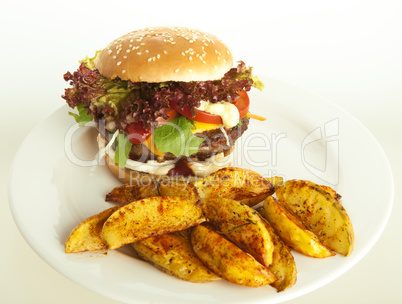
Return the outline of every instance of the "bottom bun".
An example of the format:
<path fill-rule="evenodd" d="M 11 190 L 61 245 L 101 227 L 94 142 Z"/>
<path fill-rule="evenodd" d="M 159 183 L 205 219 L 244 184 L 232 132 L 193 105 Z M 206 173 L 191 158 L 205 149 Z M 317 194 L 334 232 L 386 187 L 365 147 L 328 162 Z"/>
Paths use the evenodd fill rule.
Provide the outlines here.
<path fill-rule="evenodd" d="M 201 177 L 193 176 L 167 175 L 157 175 L 139 171 L 133 170 L 126 168 L 120 168 L 109 155 L 105 153 L 104 156 L 105 162 L 108 168 L 116 178 L 118 178 L 122 183 L 132 185 L 147 185 L 155 181 L 178 181 L 191 182 L 195 181 Z M 100 151 L 106 147 L 106 141 L 99 133 L 98 138 L 98 146 Z"/>

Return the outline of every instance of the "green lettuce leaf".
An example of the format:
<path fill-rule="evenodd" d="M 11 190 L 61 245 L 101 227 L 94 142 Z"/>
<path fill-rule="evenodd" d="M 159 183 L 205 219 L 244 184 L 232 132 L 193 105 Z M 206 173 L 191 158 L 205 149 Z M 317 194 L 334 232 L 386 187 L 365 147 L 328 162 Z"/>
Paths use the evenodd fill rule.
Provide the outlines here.
<path fill-rule="evenodd" d="M 89 69 L 94 70 L 95 68 L 96 61 L 98 58 L 102 50 L 97 50 L 99 51 L 96 51 L 94 56 L 92 57 L 88 57 L 87 55 L 84 59 L 80 60 L 80 63 L 85 63 L 85 64 Z"/>
<path fill-rule="evenodd" d="M 264 89 L 264 83 L 256 76 L 252 76 L 253 83 L 252 86 L 261 91 Z"/>
<path fill-rule="evenodd" d="M 69 115 L 73 116 L 77 123 L 78 123 L 79 127 L 81 127 L 85 126 L 85 124 L 93 120 L 93 116 L 87 113 L 86 109 L 85 109 L 83 104 L 79 104 L 76 106 L 79 114 L 76 114 L 72 112 L 68 112 Z"/>
<path fill-rule="evenodd" d="M 180 115 L 168 123 L 156 129 L 153 134 L 154 136 L 154 142 L 157 149 L 161 152 L 165 153 L 169 152 L 177 156 L 183 155 L 184 156 L 189 156 L 197 152 L 200 146 L 205 139 L 194 136 L 191 130 L 196 129 L 193 121 L 185 117 Z"/>
<path fill-rule="evenodd" d="M 117 163 L 120 168 L 124 168 L 129 157 L 129 153 L 131 149 L 132 145 L 132 144 L 124 133 L 120 133 L 117 135 L 116 142 L 115 156 L 114 159 L 115 163 Z"/>

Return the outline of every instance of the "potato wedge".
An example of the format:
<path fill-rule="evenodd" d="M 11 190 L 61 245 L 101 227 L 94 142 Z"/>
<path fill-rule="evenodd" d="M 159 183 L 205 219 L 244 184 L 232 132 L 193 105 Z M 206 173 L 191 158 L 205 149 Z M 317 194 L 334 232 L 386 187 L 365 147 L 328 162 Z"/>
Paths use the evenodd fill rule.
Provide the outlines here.
<path fill-rule="evenodd" d="M 274 188 L 269 181 L 256 172 L 241 168 L 230 167 L 221 169 L 210 175 L 194 182 L 195 187 L 196 187 L 201 198 L 214 198 L 221 197 L 235 200 L 249 206 L 252 206 L 264 200 L 268 196 L 274 194 Z"/>
<path fill-rule="evenodd" d="M 320 241 L 326 246 L 337 253 L 347 256 L 350 255 L 353 249 L 354 237 L 354 233 L 351 221 L 346 211 L 340 202 L 336 199 L 322 187 L 310 181 L 298 180 L 289 180 L 284 183 L 284 185 L 276 190 L 276 194 L 281 204 L 298 216 L 308 229 L 315 233 Z"/>
<path fill-rule="evenodd" d="M 223 235 L 240 248 L 251 255 L 264 266 L 269 267 L 272 263 L 272 259 L 273 245 L 271 237 L 260 217 L 257 211 L 237 201 L 223 198 L 217 198 L 213 199 L 201 200 L 202 209 L 206 218 L 215 231 Z"/>
<path fill-rule="evenodd" d="M 141 186 L 136 184 L 130 185 L 125 184 L 117 187 L 107 194 L 105 199 L 107 202 L 111 202 L 121 204 L 127 204 L 132 202 L 138 200 L 151 197 L 162 196 L 168 196 L 181 197 L 188 200 L 195 201 L 195 202 L 199 200 L 199 196 L 197 190 L 193 184 L 180 181 L 160 180 L 162 181 L 149 183 Z"/>
<path fill-rule="evenodd" d="M 194 252 L 190 240 L 175 234 L 166 234 L 162 235 L 149 237 L 141 241 L 132 243 L 132 245 L 140 257 L 162 271 L 183 280 L 196 283 L 210 282 L 221 279 L 220 277 L 208 269 L 204 265 L 199 259 Z"/>
<path fill-rule="evenodd" d="M 312 257 L 319 258 L 324 258 L 335 255 L 334 253 L 321 243 L 315 234 L 307 229 L 298 217 L 293 214 L 278 203 L 274 197 L 268 197 L 264 202 L 262 208 L 258 210 L 263 217 L 268 221 L 275 231 L 286 244 L 302 254 Z"/>
<path fill-rule="evenodd" d="M 177 197 L 151 197 L 125 205 L 120 208 L 110 216 L 104 224 L 102 231 L 101 236 L 108 249 L 116 249 L 126 244 L 141 240 L 154 235 L 159 235 L 185 229 L 205 221 L 205 219 L 202 214 L 202 209 L 198 203 Z"/>
<path fill-rule="evenodd" d="M 156 182 L 150 182 L 145 185 L 141 185 L 135 184 L 132 185 L 124 184 L 113 189 L 106 195 L 105 201 L 120 204 L 128 204 L 137 200 L 143 199 L 145 198 L 159 196 L 158 188 Z"/>
<path fill-rule="evenodd" d="M 253 287 L 258 287 L 273 283 L 276 279 L 274 275 L 265 267 L 259 263 L 250 255 L 241 250 L 235 245 L 215 232 L 201 225 L 199 225 L 193 228 L 191 236 L 191 241 L 195 252 L 202 262 L 210 269 L 220 276 L 233 283 Z"/>
<path fill-rule="evenodd" d="M 179 181 L 163 180 L 162 180 L 158 183 L 158 187 L 159 195 L 162 196 L 172 196 L 184 198 L 184 199 L 192 201 L 197 202 L 201 199 L 196 188 L 192 183 L 188 183 Z"/>
<path fill-rule="evenodd" d="M 273 252 L 273 259 L 272 264 L 269 268 L 272 273 L 274 274 L 277 280 L 270 284 L 279 292 L 283 291 L 291 287 L 296 283 L 297 279 L 297 270 L 295 262 L 290 250 L 275 233 L 274 229 L 271 226 L 264 218 L 263 221 L 267 229 L 271 236 L 274 247 Z"/>
<path fill-rule="evenodd" d="M 284 181 L 283 177 L 276 176 L 272 177 L 266 178 L 272 185 L 274 188 L 275 189 L 283 185 Z"/>
<path fill-rule="evenodd" d="M 73 229 L 65 243 L 65 253 L 74 253 L 88 251 L 105 250 L 107 249 L 103 242 L 101 238 L 101 233 L 104 222 L 108 219 L 110 215 L 114 213 L 119 207 L 115 206 L 90 217 L 86 219 Z"/>
<path fill-rule="evenodd" d="M 332 188 L 328 186 L 324 185 L 320 185 L 324 190 L 328 192 L 331 196 L 338 200 L 340 200 L 342 196 L 338 193 Z"/>

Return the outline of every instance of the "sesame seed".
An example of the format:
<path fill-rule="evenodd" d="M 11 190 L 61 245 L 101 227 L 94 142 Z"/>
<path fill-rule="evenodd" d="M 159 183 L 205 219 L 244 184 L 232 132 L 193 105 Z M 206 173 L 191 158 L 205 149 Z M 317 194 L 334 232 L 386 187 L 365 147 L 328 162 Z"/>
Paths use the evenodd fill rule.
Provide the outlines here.
<path fill-rule="evenodd" d="M 137 55 L 141 55 L 142 53 L 141 52 L 137 52 Z"/>
<path fill-rule="evenodd" d="M 149 63 L 152 59 L 152 58 L 153 57 L 148 58 L 147 62 L 148 61 Z"/>
<path fill-rule="evenodd" d="M 192 60 L 192 56 L 189 56 L 189 60 L 191 61 Z"/>
<path fill-rule="evenodd" d="M 123 75 L 125 72 L 126 74 L 126 70 L 122 70 Z"/>
<path fill-rule="evenodd" d="M 127 59 L 127 56 L 125 55 L 122 57 L 125 59 Z"/>
<path fill-rule="evenodd" d="M 107 53 L 110 55 L 112 52 L 113 51 L 109 49 Z"/>
<path fill-rule="evenodd" d="M 188 69 L 189 72 L 192 72 L 192 69 Z"/>
<path fill-rule="evenodd" d="M 172 41 L 171 44 L 175 44 L 177 42 Z"/>
<path fill-rule="evenodd" d="M 121 65 L 121 61 L 118 61 L 117 64 L 118 66 Z"/>
<path fill-rule="evenodd" d="M 149 53 L 149 50 L 146 49 L 145 52 L 148 53 Z"/>
<path fill-rule="evenodd" d="M 165 55 L 166 54 L 169 53 L 165 50 L 163 51 Z"/>
<path fill-rule="evenodd" d="M 185 56 L 185 53 L 183 52 L 181 52 L 182 56 Z"/>
<path fill-rule="evenodd" d="M 177 69 L 176 68 L 175 73 L 179 72 L 179 69 Z"/>
<path fill-rule="evenodd" d="M 157 54 L 156 58 L 157 57 L 158 60 L 160 58 L 160 54 Z"/>
<path fill-rule="evenodd" d="M 127 53 L 131 53 L 129 52 L 132 50 L 128 49 L 126 51 Z"/>
<path fill-rule="evenodd" d="M 214 68 L 217 69 L 218 68 L 215 64 Z"/>
<path fill-rule="evenodd" d="M 140 43 L 140 45 L 145 45 L 145 43 Z"/>
<path fill-rule="evenodd" d="M 117 57 L 115 55 L 111 58 L 116 59 Z"/>
<path fill-rule="evenodd" d="M 194 41 L 193 40 L 189 40 L 189 43 L 193 43 Z"/>

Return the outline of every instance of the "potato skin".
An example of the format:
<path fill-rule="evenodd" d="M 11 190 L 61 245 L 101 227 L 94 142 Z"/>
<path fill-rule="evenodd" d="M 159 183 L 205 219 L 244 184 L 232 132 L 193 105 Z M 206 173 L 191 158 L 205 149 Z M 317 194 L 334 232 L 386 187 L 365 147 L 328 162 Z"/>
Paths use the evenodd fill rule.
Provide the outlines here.
<path fill-rule="evenodd" d="M 121 207 L 109 217 L 103 226 L 101 236 L 108 249 L 115 249 L 127 244 L 141 240 L 154 235 L 160 235 L 185 229 L 205 221 L 200 204 L 177 197 L 151 197 L 128 204 Z"/>
<path fill-rule="evenodd" d="M 229 281 L 236 284 L 252 287 L 258 287 L 273 283 L 276 279 L 274 275 L 265 267 L 259 263 L 250 255 L 244 252 L 232 243 L 213 231 L 201 225 L 199 225 L 193 228 L 191 236 L 191 241 L 195 252 L 202 262 L 209 268 L 217 274 Z"/>
<path fill-rule="evenodd" d="M 346 256 L 350 255 L 353 251 L 354 239 L 354 233 L 351 221 L 346 211 L 338 200 L 330 193 L 320 186 L 310 181 L 300 180 L 289 180 L 284 183 L 283 187 L 276 189 L 276 194 L 281 204 L 298 216 L 307 228 L 317 235 L 318 239 L 326 246 L 337 253 Z"/>
<path fill-rule="evenodd" d="M 132 184 L 134 185 L 125 184 L 116 187 L 106 194 L 105 201 L 124 205 L 124 204 L 128 204 L 137 200 L 143 199 L 145 198 L 159 196 L 158 190 L 156 182 L 151 182 L 145 185 Z"/>
<path fill-rule="evenodd" d="M 167 234 L 149 237 L 141 241 L 132 243 L 132 245 L 140 257 L 162 271 L 183 280 L 196 283 L 201 283 L 215 281 L 221 278 L 204 266 L 194 252 L 190 240 L 173 233 L 171 234 Z"/>
<path fill-rule="evenodd" d="M 297 270 L 293 255 L 291 253 L 289 247 L 285 245 L 268 222 L 264 219 L 262 219 L 271 237 L 274 246 L 273 253 L 273 259 L 272 264 L 269 268 L 274 275 L 278 279 L 270 285 L 277 289 L 278 292 L 281 292 L 291 287 L 296 283 L 297 279 Z"/>
<path fill-rule="evenodd" d="M 205 217 L 208 219 L 208 224 L 216 231 L 220 233 L 243 250 L 251 255 L 264 266 L 269 267 L 272 263 L 272 259 L 273 245 L 271 237 L 260 217 L 257 211 L 237 201 L 223 198 L 216 198 L 212 199 L 200 200 Z"/>
<path fill-rule="evenodd" d="M 334 255 L 334 253 L 321 243 L 315 234 L 307 229 L 299 219 L 289 211 L 282 206 L 272 197 L 268 197 L 264 202 L 262 208 L 258 210 L 262 216 L 268 221 L 275 231 L 288 246 L 305 255 L 317 258 L 326 258 Z"/>
<path fill-rule="evenodd" d="M 246 205 L 251 206 L 255 205 L 264 200 L 268 196 L 274 194 L 274 188 L 270 182 L 259 174 L 251 170 L 233 167 L 229 167 L 221 169 L 202 179 L 196 181 L 194 184 L 197 189 L 199 194 L 202 199 L 213 198 L 224 198 L 236 200 Z"/>
<path fill-rule="evenodd" d="M 86 219 L 73 229 L 65 243 L 65 253 L 74 253 L 86 251 L 106 250 L 107 249 L 101 238 L 101 233 L 103 225 L 110 215 L 114 213 L 119 207 L 115 206 L 90 217 Z"/>
<path fill-rule="evenodd" d="M 139 200 L 151 197 L 161 196 L 165 196 L 180 197 L 189 200 L 197 202 L 199 200 L 199 196 L 197 190 L 193 184 L 181 181 L 163 180 L 151 182 L 145 185 L 134 184 L 132 185 L 125 184 L 117 187 L 111 190 L 106 196 L 105 201 L 120 204 L 127 204 Z"/>

